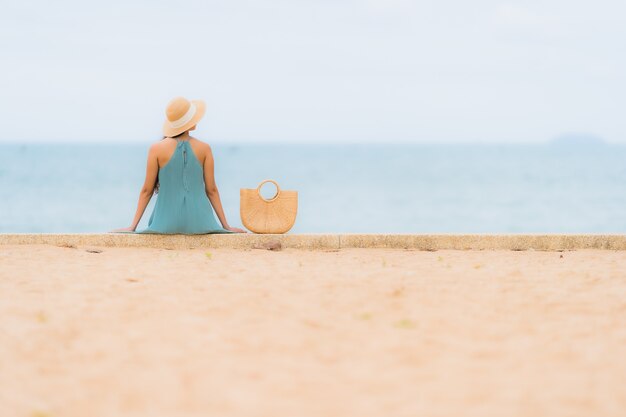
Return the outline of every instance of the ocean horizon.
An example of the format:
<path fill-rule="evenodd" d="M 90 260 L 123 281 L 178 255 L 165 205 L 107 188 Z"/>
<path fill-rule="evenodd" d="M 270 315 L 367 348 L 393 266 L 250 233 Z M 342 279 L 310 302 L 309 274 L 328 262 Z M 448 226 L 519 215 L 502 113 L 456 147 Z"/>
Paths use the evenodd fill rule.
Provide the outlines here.
<path fill-rule="evenodd" d="M 274 179 L 284 190 L 296 190 L 299 194 L 298 216 L 291 233 L 626 233 L 626 166 L 626 145 L 595 143 L 556 143 L 525 144 L 303 144 L 263 143 L 211 143 L 215 159 L 215 176 L 227 219 L 231 226 L 241 227 L 239 212 L 239 188 L 255 188 L 264 179 Z M 152 142 L 131 144 L 109 143 L 0 143 L 0 233 L 100 233 L 130 225 L 137 205 L 138 194 L 144 180 L 147 149 Z M 137 229 L 145 228 L 157 198 L 157 193 L 146 209 Z M 272 190 L 268 188 L 262 191 L 269 196 Z"/>

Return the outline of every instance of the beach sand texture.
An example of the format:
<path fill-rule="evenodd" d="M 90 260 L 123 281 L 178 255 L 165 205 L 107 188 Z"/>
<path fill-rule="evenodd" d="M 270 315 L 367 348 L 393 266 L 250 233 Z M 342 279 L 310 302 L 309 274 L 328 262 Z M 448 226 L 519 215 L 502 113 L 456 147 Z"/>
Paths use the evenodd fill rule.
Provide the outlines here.
<path fill-rule="evenodd" d="M 422 251 L 395 249 L 279 250 L 189 249 L 60 247 L 49 245 L 0 245 L 0 417 L 198 416 L 540 416 L 626 416 L 626 251 L 590 250 L 555 252 L 521 251 Z"/>

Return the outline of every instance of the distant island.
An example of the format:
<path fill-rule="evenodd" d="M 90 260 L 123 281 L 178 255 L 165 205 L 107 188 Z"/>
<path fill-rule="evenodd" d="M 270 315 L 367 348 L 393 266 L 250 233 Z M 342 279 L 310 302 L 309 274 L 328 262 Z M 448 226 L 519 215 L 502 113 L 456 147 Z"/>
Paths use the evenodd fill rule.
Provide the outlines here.
<path fill-rule="evenodd" d="M 587 147 L 593 147 L 607 145 L 606 141 L 596 135 L 580 133 L 574 133 L 572 134 L 564 134 L 557 137 L 550 141 L 549 144 L 555 146 L 564 146 Z"/>

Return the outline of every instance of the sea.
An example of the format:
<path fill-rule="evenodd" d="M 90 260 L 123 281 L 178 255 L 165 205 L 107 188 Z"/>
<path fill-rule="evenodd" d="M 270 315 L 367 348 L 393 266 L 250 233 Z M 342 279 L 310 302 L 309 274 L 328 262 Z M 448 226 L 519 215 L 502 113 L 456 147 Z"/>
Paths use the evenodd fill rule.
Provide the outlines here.
<path fill-rule="evenodd" d="M 215 177 L 228 223 L 242 228 L 239 211 L 239 189 L 254 188 L 264 179 L 274 179 L 283 190 L 297 190 L 299 201 L 296 221 L 289 233 L 626 233 L 626 146 L 603 143 L 570 145 L 565 143 L 521 144 L 350 144 L 212 143 L 215 165 Z M 109 143 L 84 144 L 74 143 L 0 143 L 0 233 L 100 233 L 131 225 L 145 175 L 147 152 L 150 142 L 129 144 Z M 145 228 L 157 198 L 157 193 L 149 203 L 138 228 Z M 261 189 L 266 198 L 273 196 L 272 184 Z"/>

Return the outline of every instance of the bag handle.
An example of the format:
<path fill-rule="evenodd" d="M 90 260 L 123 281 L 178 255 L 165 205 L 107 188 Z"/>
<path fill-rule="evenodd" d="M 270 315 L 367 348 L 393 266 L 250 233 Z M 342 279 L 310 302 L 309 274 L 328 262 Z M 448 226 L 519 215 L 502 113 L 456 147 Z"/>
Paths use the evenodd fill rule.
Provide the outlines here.
<path fill-rule="evenodd" d="M 280 189 L 279 186 L 276 181 L 269 179 L 265 179 L 259 184 L 257 188 L 257 192 L 260 198 L 265 201 L 267 202 L 271 202 L 277 199 L 280 193 Z M 261 195 L 260 190 L 263 185 L 268 182 L 269 182 L 273 183 L 276 187 L 276 195 L 270 199 L 266 199 Z"/>

